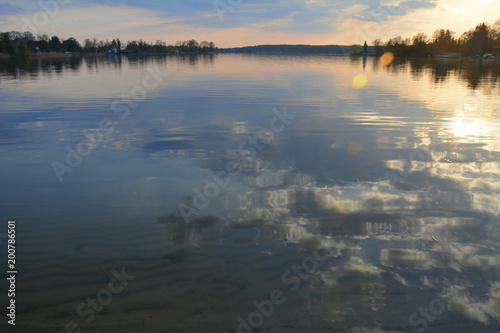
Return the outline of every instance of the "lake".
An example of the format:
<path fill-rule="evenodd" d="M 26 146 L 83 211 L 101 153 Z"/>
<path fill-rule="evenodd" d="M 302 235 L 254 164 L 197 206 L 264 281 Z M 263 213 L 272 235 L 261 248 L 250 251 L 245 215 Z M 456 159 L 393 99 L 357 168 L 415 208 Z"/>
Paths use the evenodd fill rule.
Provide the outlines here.
<path fill-rule="evenodd" d="M 228 332 L 499 332 L 500 323 L 500 61 L 455 59 L 400 61 L 383 66 L 377 59 L 324 56 L 213 54 L 185 56 L 97 56 L 37 57 L 0 60 L 0 208 L 2 256 L 7 261 L 7 220 L 15 221 L 16 327 L 1 321 L 2 332 Z M 7 319 L 9 298 L 2 292 L 2 316 Z M 2 272 L 4 288 L 9 289 L 9 274 Z"/>

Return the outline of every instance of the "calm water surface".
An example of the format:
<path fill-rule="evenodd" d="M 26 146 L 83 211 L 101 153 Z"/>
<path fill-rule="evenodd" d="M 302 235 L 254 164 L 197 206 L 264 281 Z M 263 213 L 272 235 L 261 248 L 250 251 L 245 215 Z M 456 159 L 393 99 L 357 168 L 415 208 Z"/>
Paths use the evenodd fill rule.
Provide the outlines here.
<path fill-rule="evenodd" d="M 2 332 L 64 332 L 67 322 L 86 332 L 498 332 L 500 328 L 500 77 L 499 62 L 483 61 L 397 62 L 383 68 L 372 58 L 226 55 L 190 57 L 110 58 L 106 57 L 0 60 L 0 220 L 17 220 L 17 324 L 15 329 L 1 320 Z M 109 292 L 114 269 L 131 277 L 120 291 Z M 0 239 L 5 246 L 6 222 Z M 89 297 L 99 299 L 93 309 Z M 8 303 L 2 293 L 2 310 Z"/>

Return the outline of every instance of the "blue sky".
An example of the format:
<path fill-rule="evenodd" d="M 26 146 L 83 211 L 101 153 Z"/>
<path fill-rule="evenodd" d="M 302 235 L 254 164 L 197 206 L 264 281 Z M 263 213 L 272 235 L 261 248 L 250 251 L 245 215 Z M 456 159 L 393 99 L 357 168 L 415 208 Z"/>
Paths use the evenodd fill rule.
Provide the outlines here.
<path fill-rule="evenodd" d="M 25 30 L 68 38 L 73 36 L 82 42 L 85 37 L 103 39 L 119 38 L 124 41 L 141 38 L 148 41 L 164 40 L 168 43 L 174 43 L 178 40 L 194 39 L 212 41 L 221 47 L 269 44 L 353 44 L 380 38 L 384 41 L 398 35 L 409 37 L 420 31 L 431 35 L 434 30 L 440 28 L 449 28 L 459 34 L 484 21 L 492 23 L 500 17 L 500 0 L 366 0 L 362 1 L 336 0 L 146 0 L 139 1 L 125 0 L 84 1 L 74 0 L 15 0 L 0 2 L 0 31 Z"/>

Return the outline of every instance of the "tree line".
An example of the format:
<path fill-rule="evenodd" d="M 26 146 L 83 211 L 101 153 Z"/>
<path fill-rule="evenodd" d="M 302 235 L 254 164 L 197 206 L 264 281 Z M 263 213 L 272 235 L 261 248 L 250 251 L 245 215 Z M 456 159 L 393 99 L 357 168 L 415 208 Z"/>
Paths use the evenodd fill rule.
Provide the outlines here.
<path fill-rule="evenodd" d="M 203 53 L 214 52 L 217 48 L 213 42 L 198 42 L 194 39 L 186 41 L 179 41 L 174 45 L 167 45 L 164 41 L 158 40 L 154 43 L 141 40 L 128 41 L 124 44 L 117 38 L 111 41 L 107 40 L 105 41 L 86 38 L 82 45 L 74 38 L 63 39 L 56 36 L 49 36 L 45 34 L 34 35 L 29 32 L 24 32 L 13 31 L 9 32 L 0 32 L 0 53 L 24 55 L 39 52 L 55 52 L 59 53 L 63 52 L 78 53 L 153 53 Z"/>
<path fill-rule="evenodd" d="M 445 55 L 453 55 L 472 56 L 488 54 L 500 54 L 500 18 L 493 25 L 484 22 L 458 36 L 454 32 L 447 29 L 437 29 L 430 38 L 424 33 L 420 32 L 409 38 L 403 38 L 399 36 L 390 39 L 384 44 L 379 38 L 372 42 L 374 53 L 379 55 L 385 52 L 392 52 L 395 56 L 408 57 L 423 57 Z M 353 45 L 351 48 L 351 53 L 362 53 L 363 48 L 359 45 Z"/>

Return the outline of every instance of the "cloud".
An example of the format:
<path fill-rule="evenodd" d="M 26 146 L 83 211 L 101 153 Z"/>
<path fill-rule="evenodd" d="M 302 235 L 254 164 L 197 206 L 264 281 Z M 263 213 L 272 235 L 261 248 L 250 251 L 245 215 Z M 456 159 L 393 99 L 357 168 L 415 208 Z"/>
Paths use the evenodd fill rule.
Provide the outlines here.
<path fill-rule="evenodd" d="M 320 34 L 340 30 L 342 20 L 353 18 L 366 21 L 378 21 L 377 13 L 381 12 L 388 17 L 405 15 L 414 10 L 422 8 L 433 8 L 436 4 L 436 0 L 408 1 L 401 1 L 398 6 L 388 5 L 379 0 L 353 1 L 343 0 L 334 2 L 323 0 L 243 0 L 230 2 L 226 0 L 220 0 L 219 3 L 224 4 L 223 11 L 223 21 L 219 17 L 213 1 L 197 0 L 174 0 L 167 2 L 148 0 L 139 2 L 128 0 L 113 0 L 104 2 L 106 6 L 124 6 L 137 7 L 157 12 L 160 17 L 179 19 L 180 24 L 188 25 L 195 28 L 211 28 L 218 29 L 264 27 L 265 31 L 278 32 L 276 31 L 297 32 L 307 34 Z M 86 3 L 102 4 L 102 1 L 91 1 Z"/>
<path fill-rule="evenodd" d="M 438 5 L 438 1 L 434 0 L 423 0 L 421 1 L 412 0 L 408 1 L 401 1 L 396 4 L 388 4 L 382 1 L 366 1 L 366 8 L 352 13 L 350 16 L 363 21 L 374 22 L 388 21 L 397 17 L 405 16 L 419 9 L 429 9 L 434 8 Z"/>
<path fill-rule="evenodd" d="M 78 39 L 91 38 L 105 39 L 118 37 L 123 40 L 144 39 L 151 41 L 158 39 L 171 43 L 183 39 L 211 40 L 221 47 L 240 46 L 262 44 L 351 44 L 356 42 L 356 30 L 376 30 L 363 40 L 369 41 L 379 38 L 384 40 L 399 35 L 411 36 L 420 30 L 430 35 L 437 28 L 449 28 L 460 33 L 478 23 L 478 16 L 490 22 L 494 11 L 488 8 L 498 6 L 493 3 L 487 5 L 471 6 L 468 0 L 336 0 L 216 0 L 224 4 L 222 15 L 214 6 L 214 1 L 198 0 L 172 0 L 168 1 L 148 0 L 137 1 L 133 0 L 90 0 L 85 2 L 78 0 L 43 0 L 60 2 L 60 12 L 39 32 L 64 37 L 74 36 Z M 35 13 L 41 11 L 39 2 L 24 0 L 5 0 L 0 7 L 0 31 L 21 30 L 22 16 L 30 18 Z M 450 17 L 446 23 L 442 17 Z"/>
<path fill-rule="evenodd" d="M 437 6 L 437 1 L 433 0 L 429 1 L 407 1 L 402 4 L 407 7 L 412 9 L 427 8 L 433 8 Z"/>
<path fill-rule="evenodd" d="M 351 15 L 359 13 L 364 11 L 370 7 L 366 5 L 356 4 L 351 6 L 350 6 L 341 10 L 341 12 L 345 14 L 346 15 Z"/>
<path fill-rule="evenodd" d="M 451 311 L 456 312 L 475 321 L 485 324 L 489 324 L 493 321 L 500 321 L 500 283 L 496 282 L 490 281 L 490 288 L 485 300 L 481 300 L 470 295 L 467 289 L 462 288 L 459 286 L 453 285 L 446 289 L 443 296 L 451 300 L 449 306 L 448 306 Z"/>
<path fill-rule="evenodd" d="M 51 35 L 57 35 L 64 38 L 75 37 L 81 42 L 86 38 L 94 38 L 103 39 L 126 36 L 143 36 L 137 38 L 147 38 L 151 35 L 151 31 L 161 31 L 167 26 L 176 22 L 176 19 L 169 19 L 160 17 L 156 12 L 146 9 L 142 9 L 126 6 L 120 6 L 90 5 L 80 5 L 60 6 L 57 12 L 52 15 L 45 15 L 48 20 L 41 20 L 37 21 L 32 19 L 36 13 L 45 13 L 40 9 L 26 12 L 22 15 L 2 15 L 2 19 L 0 25 L 0 30 L 16 30 L 20 31 L 29 30 L 35 34 L 44 33 Z M 31 28 L 25 28 L 27 21 L 31 22 Z M 36 31 L 32 31 L 34 26 Z"/>
<path fill-rule="evenodd" d="M 0 4 L 0 13 L 2 13 L 2 15 L 17 14 L 23 13 L 24 11 L 24 9 L 20 7 L 8 3 L 4 4 Z"/>

